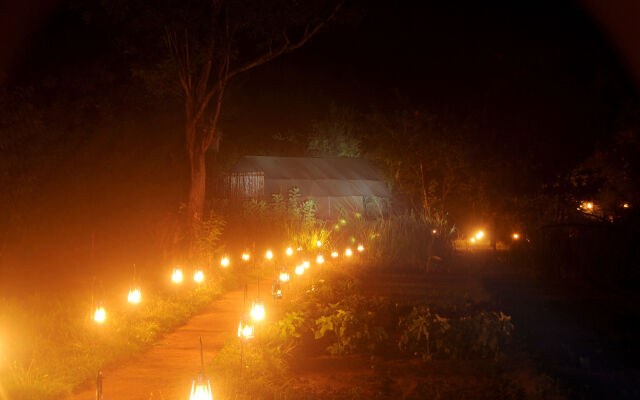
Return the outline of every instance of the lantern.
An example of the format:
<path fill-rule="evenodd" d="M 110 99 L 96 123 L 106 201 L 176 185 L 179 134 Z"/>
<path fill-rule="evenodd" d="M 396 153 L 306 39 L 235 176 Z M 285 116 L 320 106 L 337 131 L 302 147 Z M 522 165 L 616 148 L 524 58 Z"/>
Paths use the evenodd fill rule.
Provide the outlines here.
<path fill-rule="evenodd" d="M 436 228 L 435 230 L 434 228 L 432 231 L 433 234 L 436 234 L 437 232 Z"/>
<path fill-rule="evenodd" d="M 324 259 L 323 255 L 318 255 L 316 258 L 316 263 L 318 264 L 322 264 L 324 263 Z"/>
<path fill-rule="evenodd" d="M 254 329 L 253 325 L 248 322 L 246 318 L 242 318 L 240 322 L 239 321 L 238 332 L 238 337 L 246 342 L 254 337 Z"/>
<path fill-rule="evenodd" d="M 295 269 L 295 273 L 296 275 L 300 275 L 304 274 L 304 266 L 302 265 L 297 265 Z"/>
<path fill-rule="evenodd" d="M 130 288 L 127 301 L 134 304 L 140 303 L 141 299 L 141 292 L 140 288 Z"/>
<path fill-rule="evenodd" d="M 357 247 L 357 251 L 359 252 L 363 252 L 364 250 L 364 246 L 361 244 L 360 243 Z"/>
<path fill-rule="evenodd" d="M 273 258 L 273 254 L 271 250 L 267 250 L 266 254 L 266 258 L 269 260 L 271 260 Z"/>
<path fill-rule="evenodd" d="M 248 252 L 244 252 L 242 255 L 242 260 L 244 261 L 248 261 L 250 258 L 250 256 Z"/>
<path fill-rule="evenodd" d="M 199 283 L 203 282 L 204 278 L 204 274 L 202 270 L 196 270 L 194 274 L 194 281 L 198 283 Z"/>
<path fill-rule="evenodd" d="M 478 231 L 475 236 L 476 239 L 479 240 L 483 238 L 484 236 L 484 232 L 482 231 Z"/>
<path fill-rule="evenodd" d="M 626 208 L 630 208 L 630 204 L 626 202 L 622 204 L 622 207 L 628 209 Z"/>
<path fill-rule="evenodd" d="M 288 282 L 290 278 L 288 272 L 284 271 L 282 272 L 281 272 L 279 276 L 279 280 L 282 282 Z"/>
<path fill-rule="evenodd" d="M 471 243 L 475 243 L 476 241 L 475 237 L 473 237 L 470 239 Z"/>
<path fill-rule="evenodd" d="M 183 277 L 182 270 L 179 268 L 174 268 L 173 270 L 172 277 L 172 281 L 177 284 L 182 282 Z"/>
<path fill-rule="evenodd" d="M 317 247 L 321 247 L 322 245 L 322 241 L 318 240 L 316 243 Z"/>
<path fill-rule="evenodd" d="M 201 369 L 199 374 L 197 378 L 193 379 L 192 384 L 189 400 L 213 400 L 210 380 L 204 377 L 204 363 L 202 345 L 202 338 L 200 338 L 201 362 Z"/>
<path fill-rule="evenodd" d="M 512 237 L 514 240 L 518 240 L 520 236 L 519 235 L 518 233 L 514 233 L 512 236 Z"/>
<path fill-rule="evenodd" d="M 303 248 L 302 247 L 298 247 L 296 250 L 299 252 L 303 250 Z"/>
<path fill-rule="evenodd" d="M 275 300 L 281 299 L 283 294 L 282 289 L 282 287 L 279 280 L 274 280 L 272 286 L 272 296 L 273 296 Z M 288 279 L 288 273 L 287 275 L 287 281 Z"/>
<path fill-rule="evenodd" d="M 304 269 L 308 269 L 310 266 L 310 265 L 309 261 L 306 261 L 306 260 L 302 262 L 302 267 L 303 265 Z"/>
<path fill-rule="evenodd" d="M 345 252 L 345 256 L 347 257 L 351 257 L 353 253 L 352 252 L 351 248 L 346 248 Z"/>
<path fill-rule="evenodd" d="M 290 247 L 288 247 L 285 252 L 287 256 L 291 256 L 293 253 L 293 249 Z"/>
<path fill-rule="evenodd" d="M 230 264 L 230 261 L 228 257 L 226 256 L 222 257 L 220 264 L 223 268 L 227 268 Z"/>
<path fill-rule="evenodd" d="M 93 321 L 99 324 L 101 324 L 105 322 L 106 318 L 106 312 L 101 302 L 96 309 L 92 317 Z"/>
<path fill-rule="evenodd" d="M 338 251 L 334 250 L 333 252 L 332 250 L 331 257 L 334 258 L 338 258 L 339 254 Z"/>
<path fill-rule="evenodd" d="M 264 303 L 259 299 L 255 299 L 257 300 L 253 302 L 252 307 L 250 313 L 251 318 L 255 321 L 260 321 L 264 320 L 265 316 L 265 314 Z"/>

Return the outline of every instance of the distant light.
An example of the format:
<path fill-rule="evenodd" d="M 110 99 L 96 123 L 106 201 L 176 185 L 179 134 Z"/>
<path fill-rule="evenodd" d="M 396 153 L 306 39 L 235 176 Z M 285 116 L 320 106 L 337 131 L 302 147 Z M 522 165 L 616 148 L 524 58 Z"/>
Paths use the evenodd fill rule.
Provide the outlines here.
<path fill-rule="evenodd" d="M 436 228 L 435 230 L 434 228 L 432 231 L 433 234 L 436 234 L 437 232 Z"/>
<path fill-rule="evenodd" d="M 265 318 L 265 314 L 264 303 L 260 300 L 255 300 L 257 301 L 253 302 L 252 307 L 250 313 L 251 318 L 256 321 L 261 321 Z"/>
<path fill-rule="evenodd" d="M 247 261 L 251 258 L 250 257 L 249 253 L 246 252 L 242 254 L 242 260 Z"/>
<path fill-rule="evenodd" d="M 205 379 L 201 376 L 192 381 L 192 385 L 191 392 L 189 400 L 213 400 L 213 398 L 210 381 L 209 379 Z"/>
<path fill-rule="evenodd" d="M 283 282 L 288 282 L 290 278 L 288 273 L 286 272 L 281 272 L 279 276 L 280 281 Z"/>
<path fill-rule="evenodd" d="M 359 252 L 363 252 L 364 250 L 364 246 L 361 244 L 360 243 L 357 247 L 357 251 Z"/>
<path fill-rule="evenodd" d="M 300 275 L 304 274 L 304 269 L 305 269 L 303 265 L 299 265 L 295 267 L 295 273 L 296 275 Z"/>
<path fill-rule="evenodd" d="M 254 332 L 253 325 L 248 322 L 244 321 L 244 319 L 239 323 L 238 330 L 238 336 L 239 338 L 244 340 L 248 340 L 254 337 Z"/>
<path fill-rule="evenodd" d="M 630 208 L 630 204 L 626 202 L 624 203 L 623 203 L 622 207 L 625 208 Z"/>
<path fill-rule="evenodd" d="M 204 278 L 204 274 L 202 270 L 196 270 L 194 274 L 194 281 L 199 283 L 203 282 Z"/>
<path fill-rule="evenodd" d="M 346 219 L 340 219 L 340 224 L 344 225 L 348 224 L 347 223 Z"/>
<path fill-rule="evenodd" d="M 127 301 L 134 304 L 140 303 L 141 299 L 141 292 L 139 288 L 130 288 L 128 296 Z"/>
<path fill-rule="evenodd" d="M 321 247 L 322 245 L 322 241 L 318 240 L 316 243 L 317 247 Z"/>
<path fill-rule="evenodd" d="M 304 269 L 309 269 L 310 265 L 310 262 L 305 260 L 305 261 L 302 262 L 302 267 L 303 265 Z"/>
<path fill-rule="evenodd" d="M 324 259 L 323 255 L 318 255 L 316 258 L 316 263 L 319 264 L 323 264 L 325 260 Z"/>
<path fill-rule="evenodd" d="M 476 241 L 476 240 L 473 236 L 470 241 L 472 242 L 470 243 L 475 243 Z"/>
<path fill-rule="evenodd" d="M 303 248 L 301 247 L 299 247 L 295 250 L 297 250 L 297 252 L 299 252 L 303 250 Z"/>
<path fill-rule="evenodd" d="M 269 260 L 271 260 L 273 258 L 273 254 L 271 250 L 267 250 L 266 254 L 266 258 Z"/>
<path fill-rule="evenodd" d="M 484 236 L 484 232 L 482 231 L 480 231 L 476 233 L 475 238 L 478 240 L 482 239 Z"/>
<path fill-rule="evenodd" d="M 173 269 L 172 278 L 171 278 L 174 283 L 181 283 L 183 279 L 183 277 L 182 270 L 179 268 L 175 268 Z"/>
<path fill-rule="evenodd" d="M 293 253 L 293 249 L 290 247 L 288 247 L 285 252 L 287 256 L 291 256 Z"/>
<path fill-rule="evenodd" d="M 331 256 L 333 258 L 337 258 L 339 255 L 338 251 L 334 251 L 336 250 L 332 251 Z"/>
<path fill-rule="evenodd" d="M 583 211 L 588 213 L 593 211 L 595 206 L 593 202 L 587 201 L 582 201 L 578 210 L 583 210 Z"/>
<path fill-rule="evenodd" d="M 514 240 L 518 240 L 520 237 L 521 236 L 517 233 L 514 233 L 512 236 L 512 237 Z"/>
<path fill-rule="evenodd" d="M 347 257 L 351 257 L 353 253 L 352 252 L 351 248 L 346 248 L 345 252 L 345 256 Z"/>
<path fill-rule="evenodd" d="M 230 265 L 230 261 L 228 257 L 226 256 L 222 257 L 222 258 L 220 262 L 220 265 L 225 268 L 226 268 Z"/>
<path fill-rule="evenodd" d="M 106 312 L 101 303 L 96 309 L 93 315 L 93 319 L 95 323 L 101 324 L 105 322 L 106 318 Z"/>

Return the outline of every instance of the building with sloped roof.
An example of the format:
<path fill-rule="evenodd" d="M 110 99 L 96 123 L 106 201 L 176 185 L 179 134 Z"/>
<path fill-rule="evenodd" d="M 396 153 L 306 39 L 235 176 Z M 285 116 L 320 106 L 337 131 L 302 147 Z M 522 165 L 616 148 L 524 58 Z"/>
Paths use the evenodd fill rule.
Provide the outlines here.
<path fill-rule="evenodd" d="M 370 216 L 384 214 L 391 195 L 381 176 L 372 165 L 363 159 L 347 158 L 282 157 L 260 156 L 245 156 L 240 159 L 230 172 L 224 176 L 223 181 L 225 197 L 232 198 L 257 198 L 270 199 L 273 194 L 281 194 L 286 198 L 290 189 L 299 188 L 302 199 L 313 199 L 318 208 L 317 217 L 329 219 L 337 218 L 340 208 L 350 212 L 359 212 Z"/>

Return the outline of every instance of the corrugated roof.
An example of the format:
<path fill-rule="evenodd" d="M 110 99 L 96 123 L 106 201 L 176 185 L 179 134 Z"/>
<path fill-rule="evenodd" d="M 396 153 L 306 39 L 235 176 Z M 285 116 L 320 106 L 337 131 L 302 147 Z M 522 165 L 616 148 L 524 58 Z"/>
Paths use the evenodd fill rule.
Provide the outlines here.
<path fill-rule="evenodd" d="M 265 193 L 278 193 L 293 187 L 299 187 L 303 196 L 367 196 L 390 197 L 390 194 L 381 176 L 366 160 L 350 158 L 273 157 L 263 156 L 245 156 L 239 160 L 231 172 L 264 172 L 265 186 Z"/>

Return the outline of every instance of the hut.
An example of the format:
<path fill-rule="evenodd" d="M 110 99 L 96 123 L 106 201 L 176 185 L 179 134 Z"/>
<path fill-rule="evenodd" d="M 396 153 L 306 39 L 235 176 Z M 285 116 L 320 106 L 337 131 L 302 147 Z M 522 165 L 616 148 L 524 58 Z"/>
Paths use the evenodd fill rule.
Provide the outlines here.
<path fill-rule="evenodd" d="M 261 156 L 246 156 L 241 158 L 223 178 L 223 187 L 226 198 L 246 198 L 269 199 L 275 194 L 281 194 L 286 198 L 290 189 L 298 187 L 302 199 L 311 199 L 317 204 L 317 217 L 327 219 L 336 219 L 341 209 L 350 212 L 359 212 L 366 216 L 376 216 L 385 213 L 391 195 L 383 179 L 373 166 L 363 159 L 347 158 L 283 157 Z"/>

